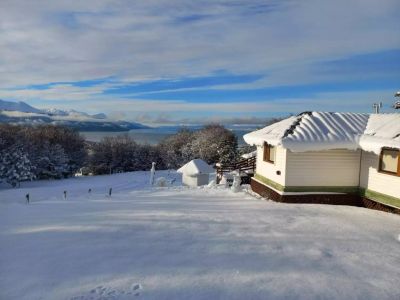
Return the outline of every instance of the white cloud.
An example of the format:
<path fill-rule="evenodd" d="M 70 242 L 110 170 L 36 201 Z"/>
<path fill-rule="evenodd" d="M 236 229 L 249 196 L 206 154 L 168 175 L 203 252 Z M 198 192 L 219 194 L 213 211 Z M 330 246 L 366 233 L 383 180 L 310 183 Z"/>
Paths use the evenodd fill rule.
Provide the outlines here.
<path fill-rule="evenodd" d="M 0 4 L 0 85 L 4 87 L 61 81 L 74 81 L 111 76 L 117 76 L 123 79 L 152 78 L 166 77 L 171 78 L 208 74 L 213 71 L 222 69 L 234 73 L 268 73 L 270 82 L 304 81 L 310 74 L 307 65 L 316 61 L 399 47 L 400 41 L 398 30 L 398 2 L 394 0 L 375 1 L 371 0 L 303 1 L 277 1 L 273 0 L 235 1 L 216 0 L 204 1 L 164 0 L 157 1 L 99 0 L 93 1 L 41 0 L 37 1 L 3 0 Z M 294 70 L 303 76 L 290 76 Z"/>
<path fill-rule="evenodd" d="M 102 111 L 109 111 L 117 115 L 122 115 L 135 118 L 144 115 L 149 118 L 161 116 L 169 116 L 181 113 L 192 118 L 198 117 L 200 119 L 212 115 L 217 115 L 221 120 L 225 116 L 252 116 L 267 117 L 279 113 L 299 113 L 305 110 L 334 111 L 349 111 L 372 112 L 372 104 L 381 100 L 384 104 L 384 110 L 391 111 L 390 107 L 393 103 L 393 90 L 380 90 L 376 91 L 321 93 L 312 98 L 302 98 L 274 99 L 270 101 L 252 101 L 230 102 L 195 103 L 183 101 L 165 100 L 155 100 L 127 99 L 115 98 L 112 102 L 108 101 L 96 101 L 96 109 Z M 90 111 L 89 103 L 81 103 L 82 106 L 87 106 Z"/>
<path fill-rule="evenodd" d="M 208 0 L 204 1 L 169 0 L 148 0 L 144 1 L 114 0 L 71 1 L 67 0 L 0 0 L 0 98 L 29 101 L 40 107 L 74 108 L 91 112 L 105 112 L 117 118 L 175 121 L 184 120 L 183 114 L 188 114 L 193 119 L 213 118 L 216 113 L 220 117 L 260 115 L 260 113 L 300 112 L 305 109 L 369 111 L 371 103 L 382 100 L 388 105 L 392 100 L 392 91 L 331 93 L 317 94 L 313 99 L 275 99 L 266 101 L 225 103 L 194 103 L 170 100 L 144 100 L 138 95 L 132 95 L 133 99 L 127 99 L 101 94 L 105 89 L 122 83 L 167 78 L 184 78 L 196 76 L 206 76 L 221 69 L 231 74 L 258 74 L 266 76 L 255 82 L 243 84 L 213 86 L 214 89 L 251 89 L 265 87 L 311 83 L 345 78 L 348 74 L 317 72 L 314 67 L 318 62 L 349 57 L 353 55 L 400 48 L 399 21 L 397 12 L 399 7 L 397 0 L 347 0 L 325 1 L 316 0 L 298 1 L 259 0 L 245 1 Z M 80 87 L 69 84 L 55 84 L 46 89 L 23 88 L 17 89 L 12 88 L 52 82 L 69 82 L 114 76 L 118 81 L 86 87 Z"/>

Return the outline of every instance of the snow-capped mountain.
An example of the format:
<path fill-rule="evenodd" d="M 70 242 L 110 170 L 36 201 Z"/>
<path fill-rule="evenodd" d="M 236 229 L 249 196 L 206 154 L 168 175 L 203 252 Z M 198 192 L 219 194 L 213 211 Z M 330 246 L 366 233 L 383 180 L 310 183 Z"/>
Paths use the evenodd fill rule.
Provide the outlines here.
<path fill-rule="evenodd" d="M 49 115 L 54 116 L 67 116 L 69 115 L 67 111 L 54 108 L 49 108 L 51 109 L 42 109 L 42 112 Z"/>
<path fill-rule="evenodd" d="M 51 109 L 42 109 L 41 111 L 45 114 L 52 116 L 69 116 L 77 118 L 75 117 L 91 118 L 96 119 L 103 120 L 107 119 L 107 115 L 103 113 L 100 113 L 91 115 L 87 113 L 78 111 L 72 109 L 68 110 L 64 110 L 53 108 L 49 108 Z"/>
<path fill-rule="evenodd" d="M 103 113 L 100 113 L 96 114 L 90 116 L 93 118 L 101 120 L 106 119 L 107 119 L 107 116 Z"/>
<path fill-rule="evenodd" d="M 133 129 L 148 128 L 140 123 L 133 122 L 111 120 L 103 113 L 91 115 L 87 113 L 74 110 L 63 110 L 54 108 L 48 109 L 37 109 L 24 102 L 15 102 L 0 100 L 0 123 L 5 123 L 31 125 L 46 124 L 62 125 L 74 128 L 81 131 L 127 131 Z"/>

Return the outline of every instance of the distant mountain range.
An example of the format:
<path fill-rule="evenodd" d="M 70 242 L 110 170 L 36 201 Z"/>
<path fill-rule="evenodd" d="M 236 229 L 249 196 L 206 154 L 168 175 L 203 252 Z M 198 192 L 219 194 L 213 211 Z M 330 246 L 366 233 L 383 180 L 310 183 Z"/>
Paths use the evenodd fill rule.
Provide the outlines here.
<path fill-rule="evenodd" d="M 27 125 L 34 125 L 45 124 L 62 125 L 76 129 L 80 131 L 127 131 L 133 129 L 138 129 L 149 128 L 146 126 L 136 122 L 120 121 L 111 120 L 103 113 L 91 115 L 87 113 L 74 110 L 46 109 L 37 109 L 24 102 L 17 102 L 5 101 L 0 99 L 0 123 L 5 123 Z"/>

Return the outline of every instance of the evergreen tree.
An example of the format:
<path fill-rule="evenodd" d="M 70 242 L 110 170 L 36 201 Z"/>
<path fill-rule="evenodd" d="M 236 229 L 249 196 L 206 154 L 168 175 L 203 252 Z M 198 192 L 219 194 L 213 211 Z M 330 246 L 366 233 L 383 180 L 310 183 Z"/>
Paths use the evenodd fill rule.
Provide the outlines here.
<path fill-rule="evenodd" d="M 19 186 L 21 181 L 33 180 L 35 178 L 34 171 L 34 167 L 31 163 L 23 149 L 21 145 L 16 144 L 2 151 L 0 166 L 0 178 L 1 178 L 14 187 Z"/>

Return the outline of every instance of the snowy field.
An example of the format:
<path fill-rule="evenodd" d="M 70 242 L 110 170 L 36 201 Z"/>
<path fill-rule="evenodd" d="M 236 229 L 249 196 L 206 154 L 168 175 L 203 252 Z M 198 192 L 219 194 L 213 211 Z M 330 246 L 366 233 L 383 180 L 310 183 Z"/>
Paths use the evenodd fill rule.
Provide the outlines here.
<path fill-rule="evenodd" d="M 78 178 L 59 181 L 26 182 L 20 189 L 0 188 L 0 299 L 10 300 L 107 299 L 199 299 L 400 299 L 400 216 L 356 207 L 282 204 L 261 200 L 244 192 L 235 194 L 224 188 L 205 188 L 193 189 L 181 187 L 151 188 L 147 186 L 148 173 L 137 172 L 116 175 Z M 25 195 L 29 191 L 32 202 L 29 206 L 25 204 Z M 109 187 L 113 188 L 112 197 L 107 196 Z M 63 190 L 67 190 L 67 200 L 63 198 Z"/>

